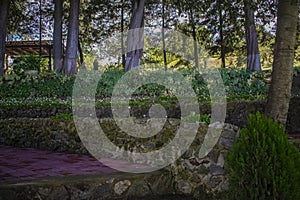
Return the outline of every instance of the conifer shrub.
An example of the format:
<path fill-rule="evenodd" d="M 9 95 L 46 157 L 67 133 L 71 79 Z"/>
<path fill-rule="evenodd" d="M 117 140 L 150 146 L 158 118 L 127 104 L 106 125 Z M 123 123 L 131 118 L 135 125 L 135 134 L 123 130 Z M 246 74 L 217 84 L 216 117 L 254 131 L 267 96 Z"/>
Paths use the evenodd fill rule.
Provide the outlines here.
<path fill-rule="evenodd" d="M 283 127 L 279 124 L 269 119 L 263 115 L 258 113 L 253 115 L 250 115 L 248 123 L 240 132 L 239 136 L 236 140 L 228 155 L 227 159 L 229 178 L 229 191 L 230 199 L 283 199 L 300 199 L 300 154 L 296 148 L 289 141 Z"/>

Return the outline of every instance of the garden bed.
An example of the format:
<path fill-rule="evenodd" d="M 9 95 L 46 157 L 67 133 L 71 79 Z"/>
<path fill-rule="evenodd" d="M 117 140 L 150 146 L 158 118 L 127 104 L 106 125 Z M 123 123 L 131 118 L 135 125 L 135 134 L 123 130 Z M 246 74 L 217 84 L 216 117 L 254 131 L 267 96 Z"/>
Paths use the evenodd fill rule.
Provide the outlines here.
<path fill-rule="evenodd" d="M 49 118 L 65 114 L 72 114 L 71 100 L 62 102 L 59 104 L 49 104 L 49 98 L 46 103 L 42 101 L 40 102 L 39 106 L 31 106 L 30 102 L 17 102 L 18 106 L 8 106 L 0 108 L 0 119 L 19 118 Z M 246 124 L 249 113 L 263 112 L 266 102 L 265 100 L 248 101 L 246 100 L 234 100 L 227 103 L 227 110 L 226 123 L 233 124 L 237 126 L 242 127 Z M 300 134 L 300 97 L 296 97 L 291 99 L 290 106 L 287 123 L 287 132 L 293 134 Z M 142 106 L 131 106 L 131 116 L 138 118 L 148 117 L 150 115 L 148 113 L 151 103 L 146 103 Z M 112 118 L 112 112 L 110 106 L 96 106 L 96 113 L 99 118 Z M 180 118 L 180 110 L 179 106 L 165 106 L 169 118 Z M 211 113 L 210 106 L 209 104 L 200 104 L 200 112 L 203 116 Z"/>

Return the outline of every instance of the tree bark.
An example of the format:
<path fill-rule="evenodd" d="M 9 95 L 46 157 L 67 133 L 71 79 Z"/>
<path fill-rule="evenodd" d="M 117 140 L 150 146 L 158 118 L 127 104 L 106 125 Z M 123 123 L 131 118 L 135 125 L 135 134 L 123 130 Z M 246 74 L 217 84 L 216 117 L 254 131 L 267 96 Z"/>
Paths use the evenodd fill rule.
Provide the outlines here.
<path fill-rule="evenodd" d="M 55 7 L 54 14 L 54 32 L 53 36 L 54 54 L 53 56 L 54 60 L 54 70 L 57 72 L 61 73 L 63 70 L 63 53 L 62 34 L 62 28 L 63 8 L 63 0 L 54 0 Z"/>
<path fill-rule="evenodd" d="M 167 70 L 167 58 L 166 51 L 165 36 L 165 29 L 164 31 L 165 25 L 165 4 L 164 0 L 162 0 L 162 34 L 163 50 L 163 60 L 165 71 Z"/>
<path fill-rule="evenodd" d="M 134 3 L 132 17 L 130 25 L 130 29 L 128 34 L 127 43 L 127 51 L 125 69 L 127 71 L 138 67 L 139 65 L 140 60 L 142 56 L 144 43 L 143 33 L 144 33 L 143 29 L 142 29 L 144 25 L 144 12 L 145 0 L 135 0 Z"/>
<path fill-rule="evenodd" d="M 66 56 L 64 62 L 64 70 L 66 75 L 71 76 L 77 73 L 77 54 L 78 46 L 79 26 L 79 12 L 80 0 L 71 0 L 70 3 L 70 10 L 69 23 L 68 32 L 67 43 Z"/>
<path fill-rule="evenodd" d="M 285 126 L 289 107 L 289 103 L 291 95 L 291 90 L 293 75 L 293 64 L 295 51 L 297 28 L 299 9 L 298 11 L 299 1 L 297 0 L 279 0 L 278 11 L 277 25 L 275 46 L 273 66 L 271 86 L 270 86 L 265 113 L 271 118 L 279 122 Z"/>
<path fill-rule="evenodd" d="M 126 59 L 125 53 L 124 40 L 124 0 L 122 0 L 121 3 L 122 4 L 121 7 L 121 43 L 122 59 L 122 65 L 125 69 Z"/>
<path fill-rule="evenodd" d="M 42 38 L 43 34 L 42 36 L 43 30 L 43 24 L 42 20 L 43 20 L 42 3 L 42 0 L 39 0 L 39 56 L 42 57 Z M 38 70 L 39 72 L 40 70 L 40 66 Z"/>
<path fill-rule="evenodd" d="M 190 19 L 192 26 L 192 35 L 193 39 L 194 53 L 195 64 L 195 68 L 198 69 L 199 65 L 198 50 L 197 38 L 196 31 L 194 16 L 192 8 L 190 8 Z"/>
<path fill-rule="evenodd" d="M 251 1 L 247 0 L 244 0 L 245 21 L 246 36 L 247 50 L 247 69 L 251 71 L 261 71 L 261 67 L 260 56 L 258 45 L 258 40 L 256 31 L 254 15 L 254 11 L 252 7 L 251 6 Z"/>
<path fill-rule="evenodd" d="M 220 1 L 222 0 L 218 0 L 218 4 L 219 18 L 219 28 L 220 40 L 220 44 L 221 50 L 220 48 L 221 60 L 221 66 L 222 68 L 226 68 L 226 57 L 224 41 L 223 26 L 223 21 L 222 6 Z"/>
<path fill-rule="evenodd" d="M 1 26 L 0 33 L 0 76 L 2 76 L 4 75 L 5 57 L 5 47 L 7 28 L 7 23 L 8 15 L 10 0 L 0 0 L 0 11 L 1 9 L 0 18 L 0 28 Z"/>
<path fill-rule="evenodd" d="M 78 47 L 79 57 L 80 67 L 84 62 L 84 56 L 81 44 L 82 44 L 80 41 L 80 39 L 78 39 Z"/>

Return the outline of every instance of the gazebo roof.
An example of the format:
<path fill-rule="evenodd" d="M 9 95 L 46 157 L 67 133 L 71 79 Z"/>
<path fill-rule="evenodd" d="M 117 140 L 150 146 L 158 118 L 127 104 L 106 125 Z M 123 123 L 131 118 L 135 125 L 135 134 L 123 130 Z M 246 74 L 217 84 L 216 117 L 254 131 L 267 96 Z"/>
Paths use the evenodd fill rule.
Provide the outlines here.
<path fill-rule="evenodd" d="M 34 40 L 32 41 L 8 41 L 7 40 L 5 49 L 6 47 L 5 53 L 9 56 L 28 55 L 35 54 L 39 55 L 40 53 L 40 48 L 41 46 L 41 55 L 44 56 L 51 56 L 53 48 L 53 41 L 51 40 L 42 40 L 40 45 L 40 41 L 38 40 Z"/>

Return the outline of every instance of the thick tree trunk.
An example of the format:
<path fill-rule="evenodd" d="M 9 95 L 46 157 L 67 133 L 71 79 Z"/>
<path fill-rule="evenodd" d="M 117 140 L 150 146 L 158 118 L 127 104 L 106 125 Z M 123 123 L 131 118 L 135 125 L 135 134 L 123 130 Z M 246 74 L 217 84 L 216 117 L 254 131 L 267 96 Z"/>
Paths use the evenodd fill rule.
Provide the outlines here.
<path fill-rule="evenodd" d="M 134 3 L 132 17 L 130 25 L 130 29 L 128 34 L 127 43 L 127 54 L 126 59 L 125 70 L 128 71 L 132 69 L 137 68 L 139 65 L 140 60 L 142 56 L 143 50 L 144 40 L 143 35 L 144 17 L 144 12 L 145 0 L 135 0 Z"/>
<path fill-rule="evenodd" d="M 63 54 L 62 35 L 62 28 L 63 8 L 63 0 L 54 0 L 55 7 L 54 14 L 54 32 L 53 36 L 54 50 L 54 56 L 53 54 L 54 60 L 54 70 L 59 73 L 63 71 Z"/>
<path fill-rule="evenodd" d="M 7 26 L 8 13 L 10 0 L 0 0 L 0 9 L 1 13 L 0 14 L 0 28 L 1 26 L 0 33 L 0 76 L 2 76 L 4 75 L 5 57 L 5 50 L 6 34 L 7 30 L 6 26 Z"/>
<path fill-rule="evenodd" d="M 80 0 L 71 0 L 70 3 L 70 10 L 69 23 L 68 32 L 67 43 L 66 56 L 64 62 L 64 70 L 66 75 L 71 76 L 77 73 L 77 55 L 78 45 L 79 25 L 79 12 Z"/>
<path fill-rule="evenodd" d="M 275 46 L 273 66 L 271 88 L 270 86 L 268 97 L 266 109 L 266 114 L 271 118 L 279 122 L 285 126 L 289 107 L 289 103 L 291 95 L 292 77 L 294 56 L 296 41 L 297 28 L 298 16 L 299 12 L 298 10 L 299 0 L 279 0 L 277 25 Z"/>
<path fill-rule="evenodd" d="M 256 31 L 254 15 L 254 11 L 251 7 L 251 1 L 247 0 L 244 0 L 245 21 L 246 36 L 247 50 L 247 69 L 251 71 L 261 71 L 261 67 L 260 56 L 258 45 L 258 40 Z"/>

